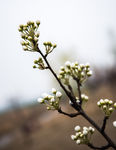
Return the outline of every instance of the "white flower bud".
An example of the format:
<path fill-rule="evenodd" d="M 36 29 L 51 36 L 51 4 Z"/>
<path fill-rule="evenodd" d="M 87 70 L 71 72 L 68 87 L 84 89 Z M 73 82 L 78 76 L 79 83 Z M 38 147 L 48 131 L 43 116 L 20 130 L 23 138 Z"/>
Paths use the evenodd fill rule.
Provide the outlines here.
<path fill-rule="evenodd" d="M 84 65 L 88 68 L 91 66 L 89 65 L 91 64 L 87 63 Z"/>
<path fill-rule="evenodd" d="M 111 99 L 109 102 L 110 105 L 114 103 L 113 102 Z"/>
<path fill-rule="evenodd" d="M 87 130 L 83 130 L 83 134 L 86 135 L 88 134 L 88 131 Z"/>
<path fill-rule="evenodd" d="M 110 102 L 108 101 L 110 100 L 106 99 L 104 101 L 106 104 Z"/>
<path fill-rule="evenodd" d="M 88 130 L 88 128 L 87 127 L 83 127 L 83 130 Z"/>
<path fill-rule="evenodd" d="M 94 132 L 96 130 L 90 126 L 89 129 L 90 132 Z"/>
<path fill-rule="evenodd" d="M 101 106 L 101 104 L 99 100 L 97 103 L 98 106 Z"/>
<path fill-rule="evenodd" d="M 62 66 L 61 65 L 60 70 L 64 71 L 65 68 Z"/>
<path fill-rule="evenodd" d="M 49 101 L 53 102 L 57 101 L 53 98 Z"/>
<path fill-rule="evenodd" d="M 38 42 L 38 38 L 36 37 L 34 37 L 34 41 L 37 42 Z"/>
<path fill-rule="evenodd" d="M 71 135 L 71 139 L 74 140 L 76 140 L 76 136 L 75 135 Z"/>
<path fill-rule="evenodd" d="M 52 88 L 52 93 L 55 94 L 56 94 L 57 90 L 54 88 Z"/>
<path fill-rule="evenodd" d="M 84 67 L 84 64 L 80 64 L 80 66 L 83 70 Z"/>
<path fill-rule="evenodd" d="M 40 25 L 40 21 L 38 20 L 37 19 L 36 24 L 39 26 Z"/>
<path fill-rule="evenodd" d="M 42 95 L 45 99 L 46 98 L 49 96 L 47 93 L 43 93 Z"/>
<path fill-rule="evenodd" d="M 74 68 L 75 68 L 75 64 L 73 63 L 71 63 L 71 67 Z"/>
<path fill-rule="evenodd" d="M 66 61 L 65 64 L 67 67 L 71 66 L 71 62 L 70 61 Z"/>
<path fill-rule="evenodd" d="M 50 108 L 48 105 L 47 110 L 51 110 L 51 106 Z"/>
<path fill-rule="evenodd" d="M 99 101 L 102 106 L 104 104 L 104 100 L 103 99 L 99 99 L 101 100 Z"/>
<path fill-rule="evenodd" d="M 87 76 L 91 76 L 92 75 L 92 71 L 90 70 L 91 71 L 87 72 Z"/>
<path fill-rule="evenodd" d="M 116 103 L 114 103 L 114 107 L 116 108 Z"/>
<path fill-rule="evenodd" d="M 80 131 L 81 127 L 80 129 L 80 126 L 76 126 L 75 129 L 75 131 Z"/>
<path fill-rule="evenodd" d="M 114 127 L 116 127 L 116 121 L 114 121 L 113 124 Z"/>
<path fill-rule="evenodd" d="M 62 95 L 62 93 L 58 91 L 57 93 L 56 91 L 56 97 L 60 98 Z"/>
<path fill-rule="evenodd" d="M 106 110 L 107 106 L 105 105 L 104 104 L 103 109 Z"/>
<path fill-rule="evenodd" d="M 23 45 L 23 49 L 24 51 L 28 50 L 28 47 L 24 46 Z"/>
<path fill-rule="evenodd" d="M 111 106 L 109 109 L 110 112 L 113 112 L 113 108 Z"/>
<path fill-rule="evenodd" d="M 45 101 L 41 98 L 38 98 L 37 101 L 41 104 Z"/>
<path fill-rule="evenodd" d="M 75 142 L 78 144 L 82 143 L 81 142 L 79 139 Z"/>

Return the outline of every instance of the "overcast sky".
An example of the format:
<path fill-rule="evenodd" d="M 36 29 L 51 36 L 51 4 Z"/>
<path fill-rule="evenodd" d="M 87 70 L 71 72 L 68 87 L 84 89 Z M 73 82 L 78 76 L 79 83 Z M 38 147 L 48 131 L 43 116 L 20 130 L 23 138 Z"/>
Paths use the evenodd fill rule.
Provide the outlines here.
<path fill-rule="evenodd" d="M 44 41 L 51 41 L 57 44 L 57 48 L 53 54 L 51 54 L 52 60 L 52 64 L 56 59 L 57 55 L 64 50 L 69 54 L 73 48 L 75 51 L 74 55 L 81 58 L 82 62 L 89 62 L 93 65 L 95 64 L 100 65 L 109 64 L 112 62 L 109 50 L 110 46 L 110 40 L 107 32 L 111 29 L 116 32 L 116 0 L 18 0 L 0 0 L 0 34 L 1 32 L 0 41 L 1 46 L 0 49 L 0 107 L 5 106 L 8 102 L 8 98 L 17 96 L 28 99 L 32 99 L 40 95 L 41 92 L 46 91 L 51 88 L 51 79 L 47 75 L 49 74 L 46 72 L 41 72 L 32 68 L 33 64 L 33 60 L 38 58 L 38 54 L 29 53 L 23 51 L 20 42 L 20 33 L 18 32 L 18 28 L 19 24 L 25 24 L 29 20 L 34 20 L 32 21 L 41 20 L 41 25 L 39 30 L 40 32 L 40 48 Z"/>

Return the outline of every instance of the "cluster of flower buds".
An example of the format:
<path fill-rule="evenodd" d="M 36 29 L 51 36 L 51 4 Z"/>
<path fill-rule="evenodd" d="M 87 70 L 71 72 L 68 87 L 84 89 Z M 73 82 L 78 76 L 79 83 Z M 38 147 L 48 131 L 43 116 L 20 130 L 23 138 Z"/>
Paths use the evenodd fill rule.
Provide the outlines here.
<path fill-rule="evenodd" d="M 85 64 L 78 64 L 78 62 L 76 62 L 72 63 L 68 61 L 65 63 L 65 67 L 61 66 L 60 71 L 58 77 L 60 79 L 64 82 L 64 84 L 68 85 L 69 83 L 69 78 L 71 77 L 76 80 L 77 78 L 80 82 L 80 83 L 84 82 L 86 79 L 92 75 L 92 71 L 90 69 L 90 65 L 88 63 L 84 65 Z"/>
<path fill-rule="evenodd" d="M 45 93 L 43 94 L 43 98 L 38 98 L 38 100 L 37 101 L 41 104 L 45 104 L 47 106 L 47 110 L 58 110 L 59 108 L 59 102 L 62 96 L 62 93 L 58 91 L 54 88 L 52 88 L 52 94 L 54 95 L 49 95 Z"/>
<path fill-rule="evenodd" d="M 23 47 L 24 50 L 27 51 L 37 51 L 38 41 L 39 35 L 38 28 L 40 24 L 40 21 L 36 21 L 36 23 L 32 22 L 33 21 L 28 21 L 26 25 L 20 25 L 19 28 L 19 32 L 21 32 L 21 36 L 22 40 L 21 43 Z"/>
<path fill-rule="evenodd" d="M 88 127 L 83 127 L 81 131 L 81 127 L 80 126 L 76 126 L 75 129 L 76 132 L 75 135 L 71 135 L 71 139 L 75 141 L 76 141 L 77 144 L 88 144 L 90 142 L 91 136 L 94 132 L 95 130 L 95 129 L 91 127 L 91 126 L 87 128 Z"/>
<path fill-rule="evenodd" d="M 45 46 L 46 54 L 47 55 L 52 52 L 54 48 L 56 48 L 57 45 L 55 44 L 50 43 L 52 42 L 44 42 L 43 45 Z"/>
<path fill-rule="evenodd" d="M 34 61 L 35 66 L 34 64 L 33 68 L 37 68 L 41 70 L 47 69 L 47 68 L 44 63 L 42 58 L 40 56 L 39 59 Z"/>
<path fill-rule="evenodd" d="M 111 114 L 114 110 L 115 107 L 116 109 L 116 104 L 115 102 L 113 106 L 113 101 L 112 100 L 104 99 L 100 99 L 97 103 L 98 106 L 102 109 L 106 116 L 110 116 Z M 113 109 L 113 107 L 114 107 L 114 108 Z"/>

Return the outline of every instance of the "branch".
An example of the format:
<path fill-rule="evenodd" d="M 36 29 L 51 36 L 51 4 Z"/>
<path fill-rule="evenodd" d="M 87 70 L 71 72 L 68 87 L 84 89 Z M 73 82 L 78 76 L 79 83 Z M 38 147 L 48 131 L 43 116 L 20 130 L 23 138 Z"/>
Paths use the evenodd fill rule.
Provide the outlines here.
<path fill-rule="evenodd" d="M 70 84 L 69 83 L 68 88 L 73 96 L 75 97 L 73 90 Z"/>
<path fill-rule="evenodd" d="M 78 111 L 86 120 L 90 123 L 99 131 L 109 144 L 110 146 L 111 147 L 115 149 L 116 149 L 116 145 L 114 143 L 106 133 L 102 131 L 100 127 L 84 112 L 81 106 L 82 102 L 81 96 L 81 92 L 80 88 L 81 84 L 80 85 L 79 80 L 75 79 L 73 80 L 76 80 L 78 87 L 78 92 L 80 101 L 80 105 L 76 103 L 76 98 L 70 93 L 72 92 L 67 91 L 67 90 L 60 80 L 58 78 L 56 74 L 51 67 L 47 59 L 44 55 L 40 50 L 38 47 L 38 51 L 43 58 L 46 63 L 48 68 L 52 73 L 62 88 L 66 94 L 73 104 L 74 105 L 72 105 L 74 109 Z M 59 112 L 70 117 L 71 117 L 73 116 L 64 112 L 61 111 Z M 91 147 L 91 144 L 90 145 Z"/>
<path fill-rule="evenodd" d="M 81 85 L 78 79 L 76 78 L 72 78 L 76 81 L 77 85 L 78 93 L 80 102 L 80 106 L 82 104 L 81 91 L 80 86 L 81 88 Z"/>
<path fill-rule="evenodd" d="M 86 144 L 89 145 L 87 146 L 93 149 L 105 150 L 109 148 L 111 146 L 108 144 L 104 146 L 98 147 L 97 147 L 93 145 L 90 143 Z"/>
<path fill-rule="evenodd" d="M 44 55 L 38 47 L 38 51 L 43 58 L 46 63 L 48 68 L 52 73 L 60 85 L 61 87 L 64 91 L 68 97 L 73 103 L 73 105 L 74 103 L 73 108 L 75 108 L 75 110 L 80 111 L 81 108 L 80 107 L 76 102 L 76 98 L 70 93 L 72 92 L 69 92 L 58 78 L 56 74 L 51 67 L 46 57 L 45 55 L 44 57 Z"/>
<path fill-rule="evenodd" d="M 58 110 L 59 113 L 63 114 L 72 118 L 77 116 L 80 115 L 82 114 L 78 112 L 79 113 L 73 113 L 69 114 L 65 112 L 62 111 L 60 107 Z"/>
<path fill-rule="evenodd" d="M 110 118 L 107 116 L 105 116 L 103 120 L 103 124 L 101 128 L 101 131 L 104 132 L 104 129 L 105 131 L 107 120 Z"/>

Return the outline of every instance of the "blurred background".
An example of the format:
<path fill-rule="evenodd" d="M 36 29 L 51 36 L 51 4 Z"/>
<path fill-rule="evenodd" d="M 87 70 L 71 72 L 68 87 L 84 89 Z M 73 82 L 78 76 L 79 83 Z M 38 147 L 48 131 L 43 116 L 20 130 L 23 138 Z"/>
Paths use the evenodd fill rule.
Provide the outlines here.
<path fill-rule="evenodd" d="M 90 149 L 84 146 L 78 146 L 70 139 L 70 135 L 74 133 L 73 129 L 77 124 L 84 126 L 89 124 L 81 117 L 71 119 L 67 117 L 51 111 L 48 112 L 44 106 L 40 106 L 37 102 L 37 98 L 44 92 L 50 93 L 52 87 L 60 88 L 52 75 L 47 71 L 40 71 L 32 68 L 34 59 L 38 59 L 39 55 L 35 53 L 27 52 L 23 52 L 20 42 L 20 34 L 17 27 L 21 24 L 26 24 L 27 21 L 31 20 L 33 21 L 40 20 L 41 24 L 39 29 L 40 33 L 39 46 L 43 50 L 43 42 L 50 41 L 57 44 L 57 47 L 51 55 L 48 58 L 52 66 L 57 73 L 60 65 L 63 65 L 66 60 L 75 61 L 82 63 L 90 62 L 93 72 L 93 77 L 87 81 L 84 87 L 83 92 L 89 95 L 89 101 L 85 107 L 86 111 L 100 126 L 103 118 L 102 112 L 97 108 L 96 103 L 100 98 L 108 98 L 114 100 L 116 103 L 116 19 L 116 0 L 48 0 L 19 0 L 0 0 L 0 34 L 1 32 L 0 41 L 1 46 L 0 57 L 0 150 L 60 150 L 78 150 Z M 116 129 L 113 128 L 112 121 L 116 120 L 116 113 L 113 113 L 111 118 L 108 122 L 106 130 L 112 139 L 116 142 Z M 102 137 L 96 132 L 92 140 L 97 145 L 101 145 L 105 143 Z M 61 106 L 68 112 L 74 112 L 68 105 L 68 100 L 65 94 Z"/>

